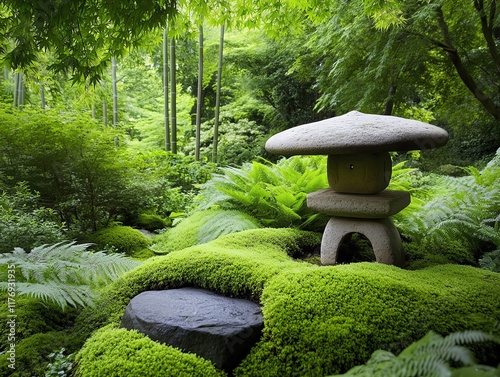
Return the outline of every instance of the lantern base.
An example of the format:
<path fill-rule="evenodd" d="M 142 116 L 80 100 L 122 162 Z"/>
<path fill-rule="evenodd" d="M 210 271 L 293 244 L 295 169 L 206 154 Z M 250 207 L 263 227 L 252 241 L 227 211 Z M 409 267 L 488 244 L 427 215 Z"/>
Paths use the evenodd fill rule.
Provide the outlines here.
<path fill-rule="evenodd" d="M 336 264 L 340 245 L 347 235 L 353 233 L 358 233 L 364 235 L 371 243 L 375 256 L 377 262 L 390 265 L 402 266 L 404 262 L 401 239 L 398 231 L 392 222 L 389 218 L 379 219 L 368 219 L 337 217 L 332 217 L 329 221 L 324 232 L 321 245 L 321 263 L 324 265 L 332 265 Z"/>

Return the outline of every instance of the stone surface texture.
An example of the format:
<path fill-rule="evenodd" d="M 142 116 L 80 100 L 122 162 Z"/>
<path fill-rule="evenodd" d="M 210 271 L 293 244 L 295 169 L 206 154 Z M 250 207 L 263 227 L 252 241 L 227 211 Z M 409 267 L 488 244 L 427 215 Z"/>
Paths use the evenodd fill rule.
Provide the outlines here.
<path fill-rule="evenodd" d="M 393 215 L 399 212 L 410 204 L 410 193 L 402 191 L 385 190 L 377 194 L 371 195 L 350 194 L 346 193 L 339 193 L 329 188 L 314 192 L 307 195 L 307 207 L 327 215 L 340 217 L 363 218 L 385 218 Z"/>
<path fill-rule="evenodd" d="M 392 174 L 392 159 L 387 151 L 382 153 L 365 154 L 331 155 L 328 156 L 327 171 L 329 186 L 338 192 L 365 194 L 375 194 L 385 189 L 389 184 Z"/>
<path fill-rule="evenodd" d="M 121 322 L 121 326 L 128 329 L 135 329 L 154 340 L 179 348 L 187 352 L 191 352 L 212 361 L 218 368 L 230 371 L 246 356 L 250 349 L 260 338 L 263 322 L 260 306 L 248 300 L 225 297 L 203 289 L 187 287 L 183 288 L 158 291 L 146 291 L 134 297 L 127 306 Z"/>
<path fill-rule="evenodd" d="M 444 129 L 422 122 L 393 116 L 366 114 L 355 111 L 343 115 L 295 127 L 276 134 L 269 139 L 266 144 L 266 150 L 271 153 L 287 156 L 296 155 L 322 155 L 368 153 L 392 151 L 425 150 L 445 145 L 448 140 L 448 134 Z"/>
<path fill-rule="evenodd" d="M 338 253 L 339 247 L 345 236 L 351 233 L 358 233 L 364 235 L 371 243 L 374 253 L 377 262 L 397 266 L 402 266 L 404 261 L 402 250 L 402 243 L 397 229 L 389 218 L 381 219 L 368 219 L 350 218 L 332 217 L 327 224 L 323 236 L 321 246 L 321 263 L 324 265 L 334 265 L 338 258 Z"/>

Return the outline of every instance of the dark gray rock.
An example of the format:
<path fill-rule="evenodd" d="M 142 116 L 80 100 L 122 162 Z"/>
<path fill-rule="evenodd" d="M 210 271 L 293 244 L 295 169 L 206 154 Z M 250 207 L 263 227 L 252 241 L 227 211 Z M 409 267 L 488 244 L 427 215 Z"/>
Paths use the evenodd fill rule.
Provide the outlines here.
<path fill-rule="evenodd" d="M 213 362 L 219 368 L 228 371 L 233 370 L 247 354 L 251 348 L 260 338 L 263 322 L 262 314 L 259 305 L 247 300 L 225 297 L 203 289 L 185 288 L 156 291 L 146 291 L 134 297 L 128 304 L 120 325 L 128 330 L 135 329 L 154 340 L 194 353 Z"/>

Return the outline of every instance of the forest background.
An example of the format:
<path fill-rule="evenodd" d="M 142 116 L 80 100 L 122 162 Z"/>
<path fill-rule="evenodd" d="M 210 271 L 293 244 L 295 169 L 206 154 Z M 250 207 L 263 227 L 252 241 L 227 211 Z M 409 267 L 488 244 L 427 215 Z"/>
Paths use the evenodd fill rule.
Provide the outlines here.
<path fill-rule="evenodd" d="M 313 1 L 233 3 L 178 2 L 175 10 L 169 2 L 122 3 L 52 2 L 29 5 L 6 1 L 1 10 L 3 20 L 2 45 L 3 58 L 1 136 L 2 165 L 0 183 L 5 211 L 52 220 L 44 225 L 60 237 L 60 230 L 71 240 L 117 221 L 133 226 L 142 212 L 166 218 L 188 212 L 195 186 L 206 181 L 217 166 L 239 165 L 260 157 L 276 162 L 278 156 L 269 156 L 262 147 L 270 135 L 287 128 L 341 114 L 351 110 L 406 117 L 432 123 L 447 129 L 451 136 L 448 146 L 437 151 L 400 156 L 419 169 L 460 176 L 468 164 L 482 168 L 500 146 L 498 116 L 500 60 L 495 41 L 499 32 L 496 1 L 461 1 L 460 6 L 448 1 L 412 2 L 333 2 L 327 6 Z M 3 242 L 5 251 L 14 246 L 24 246 L 20 232 L 13 230 L 12 240 Z M 223 67 L 218 67 L 219 57 L 223 52 Z"/>

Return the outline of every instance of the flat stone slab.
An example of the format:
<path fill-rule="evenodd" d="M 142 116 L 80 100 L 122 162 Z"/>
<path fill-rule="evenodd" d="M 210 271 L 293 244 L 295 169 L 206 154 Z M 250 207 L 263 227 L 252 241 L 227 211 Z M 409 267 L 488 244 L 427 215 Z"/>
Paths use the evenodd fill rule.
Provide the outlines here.
<path fill-rule="evenodd" d="M 203 289 L 185 287 L 185 288 L 156 291 L 146 291 L 134 297 L 127 306 L 121 322 L 121 326 L 130 330 L 135 329 L 154 340 L 179 348 L 186 352 L 191 352 L 212 361 L 216 367 L 229 371 L 236 367 L 247 354 L 251 348 L 260 338 L 263 322 L 260 306 L 248 300 L 225 297 Z"/>
<path fill-rule="evenodd" d="M 353 111 L 344 115 L 295 127 L 279 133 L 268 139 L 265 147 L 268 152 L 285 156 L 298 155 L 322 155 L 368 153 L 374 153 L 392 151 L 425 150 L 445 145 L 448 140 L 448 134 L 446 130 L 423 122 L 393 116 L 366 114 L 357 111 Z"/>
<path fill-rule="evenodd" d="M 410 204 L 410 193 L 402 191 L 386 190 L 376 194 L 359 194 L 339 193 L 330 188 L 307 194 L 307 207 L 316 211 L 330 216 L 371 219 L 380 219 L 389 217 L 399 212 Z"/>

